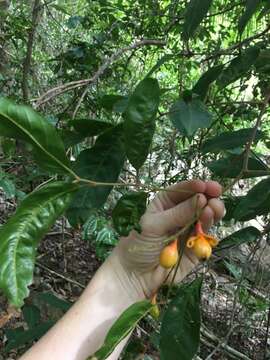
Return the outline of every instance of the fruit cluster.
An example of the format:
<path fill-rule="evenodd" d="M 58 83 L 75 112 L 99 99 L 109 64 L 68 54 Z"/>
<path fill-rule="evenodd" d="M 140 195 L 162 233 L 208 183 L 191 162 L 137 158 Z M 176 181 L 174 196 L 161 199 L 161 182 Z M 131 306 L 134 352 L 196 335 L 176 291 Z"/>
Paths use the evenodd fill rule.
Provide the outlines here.
<path fill-rule="evenodd" d="M 216 246 L 218 242 L 216 238 L 208 234 L 204 233 L 202 226 L 200 221 L 198 221 L 195 226 L 195 235 L 189 237 L 186 244 L 187 248 L 192 249 L 197 258 L 201 260 L 205 260 L 209 259 L 212 253 L 212 248 Z M 165 268 L 168 269 L 176 265 L 179 257 L 178 252 L 178 241 L 179 240 L 175 239 L 161 251 L 159 261 L 160 265 Z"/>

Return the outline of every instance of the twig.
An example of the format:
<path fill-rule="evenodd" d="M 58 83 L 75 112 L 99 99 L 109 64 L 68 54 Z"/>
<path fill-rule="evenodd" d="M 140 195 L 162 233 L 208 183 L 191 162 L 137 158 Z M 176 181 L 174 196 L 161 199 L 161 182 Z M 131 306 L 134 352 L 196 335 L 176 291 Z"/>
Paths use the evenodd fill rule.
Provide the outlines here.
<path fill-rule="evenodd" d="M 87 86 L 94 83 L 103 75 L 105 71 L 110 65 L 121 57 L 125 52 L 149 45 L 160 46 L 165 46 L 166 42 L 162 40 L 143 39 L 145 40 L 138 41 L 134 43 L 129 46 L 119 49 L 108 58 L 107 58 L 96 72 L 91 78 L 70 82 L 51 89 L 49 90 L 35 101 L 35 106 L 36 108 L 46 103 L 50 100 L 66 92 L 83 86 Z"/>
<path fill-rule="evenodd" d="M 222 49 L 211 55 L 202 60 L 204 62 L 209 61 L 209 60 L 222 55 L 225 55 L 236 49 L 241 47 L 241 46 L 254 40 L 259 38 L 267 33 L 270 29 L 270 25 L 266 27 L 261 33 L 253 35 L 225 49 Z"/>
<path fill-rule="evenodd" d="M 268 344 L 268 340 L 270 325 L 270 303 L 269 305 L 268 312 L 267 327 L 265 337 L 265 339 L 264 344 L 265 342 L 264 349 L 264 356 L 263 360 L 267 360 L 267 352 Z"/>
<path fill-rule="evenodd" d="M 242 168 L 240 172 L 236 178 L 224 189 L 223 194 L 230 189 L 246 174 L 254 173 L 254 171 L 252 170 L 248 170 L 249 155 L 250 155 L 252 145 L 256 136 L 258 129 L 261 124 L 264 113 L 265 114 L 270 98 L 270 91 L 265 97 L 264 102 L 263 100 L 263 105 L 259 114 L 256 122 L 249 140 L 246 145 L 245 149 L 243 153 L 244 155 Z M 267 171 L 263 171 L 263 175 L 268 175 L 269 171 L 265 170 Z M 262 176 L 261 172 L 259 170 L 258 175 L 258 176 Z"/>
<path fill-rule="evenodd" d="M 36 262 L 36 265 L 40 268 L 54 275 L 67 281 L 68 282 L 78 286 L 79 287 L 83 289 L 85 289 L 85 286 L 82 284 L 61 274 L 53 270 L 38 262 Z"/>
<path fill-rule="evenodd" d="M 79 109 L 89 89 L 88 86 L 87 86 L 83 92 L 78 102 L 72 115 L 72 119 L 74 120 Z"/>
<path fill-rule="evenodd" d="M 235 328 L 237 326 L 235 326 L 231 328 L 228 332 L 225 338 L 220 340 L 216 347 L 213 350 L 206 358 L 205 360 L 211 360 L 213 356 L 222 346 L 226 345 L 228 341 L 231 334 Z"/>
<path fill-rule="evenodd" d="M 243 360 L 251 360 L 249 357 L 242 353 L 238 351 L 226 344 L 223 344 L 222 342 L 221 347 L 222 349 L 233 356 Z M 205 327 L 201 327 L 201 334 L 208 339 L 213 341 L 216 342 L 220 342 L 220 339 L 212 333 L 205 329 Z"/>
<path fill-rule="evenodd" d="M 245 151 L 245 157 L 243 163 L 243 172 L 247 171 L 248 170 L 248 166 L 249 156 L 252 144 L 256 136 L 256 134 L 261 123 L 263 115 L 264 115 L 268 105 L 270 98 L 270 91 L 265 97 L 262 108 L 257 119 L 256 123 L 254 127 L 250 138 L 246 146 Z"/>

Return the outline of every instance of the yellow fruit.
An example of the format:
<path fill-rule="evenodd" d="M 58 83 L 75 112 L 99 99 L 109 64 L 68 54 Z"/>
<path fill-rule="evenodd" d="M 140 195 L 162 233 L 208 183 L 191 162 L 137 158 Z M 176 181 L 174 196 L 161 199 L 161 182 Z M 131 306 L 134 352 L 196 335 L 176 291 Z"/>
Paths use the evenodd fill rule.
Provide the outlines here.
<path fill-rule="evenodd" d="M 195 241 L 193 246 L 192 249 L 194 253 L 198 258 L 202 260 L 206 260 L 209 259 L 212 253 L 212 248 L 208 241 L 202 237 Z"/>
<path fill-rule="evenodd" d="M 160 315 L 159 307 L 158 306 L 156 300 L 157 294 L 155 294 L 152 299 L 151 302 L 151 303 L 153 306 L 150 310 L 150 314 L 153 318 L 158 319 Z"/>
<path fill-rule="evenodd" d="M 177 239 L 168 245 L 161 251 L 159 261 L 160 265 L 165 268 L 168 269 L 172 267 L 177 264 L 178 258 Z"/>

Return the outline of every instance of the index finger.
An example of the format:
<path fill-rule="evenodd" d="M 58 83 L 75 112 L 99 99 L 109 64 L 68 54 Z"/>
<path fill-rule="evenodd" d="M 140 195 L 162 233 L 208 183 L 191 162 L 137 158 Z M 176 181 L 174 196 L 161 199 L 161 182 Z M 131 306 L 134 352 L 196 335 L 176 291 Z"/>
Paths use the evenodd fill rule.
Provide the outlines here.
<path fill-rule="evenodd" d="M 202 193 L 206 195 L 210 198 L 215 197 L 219 197 L 222 192 L 222 187 L 218 182 L 214 181 L 209 181 L 205 182 L 201 180 L 190 180 L 188 181 L 184 181 L 173 185 L 169 187 L 163 191 L 158 195 L 158 200 L 160 200 L 162 204 L 163 209 L 166 210 L 191 197 L 197 193 Z"/>
<path fill-rule="evenodd" d="M 176 205 L 180 202 L 184 201 L 193 196 L 194 194 L 199 193 L 204 193 L 206 190 L 206 183 L 200 180 L 191 180 L 189 181 L 183 181 L 179 183 L 170 186 L 160 193 L 159 194 L 157 198 L 162 202 L 163 208 L 165 210 L 170 208 Z"/>

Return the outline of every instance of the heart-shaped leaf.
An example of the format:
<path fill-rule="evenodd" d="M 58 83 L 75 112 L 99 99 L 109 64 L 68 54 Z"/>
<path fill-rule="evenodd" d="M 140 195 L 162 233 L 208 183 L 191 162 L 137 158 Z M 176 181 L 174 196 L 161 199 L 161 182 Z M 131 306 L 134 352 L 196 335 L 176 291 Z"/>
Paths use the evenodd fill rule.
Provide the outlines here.
<path fill-rule="evenodd" d="M 182 135 L 190 137 L 200 128 L 206 128 L 210 126 L 212 121 L 212 117 L 210 113 L 209 113 L 204 105 L 199 99 L 194 99 L 186 103 L 184 100 L 179 100 L 174 104 L 170 110 L 170 118 L 175 127 L 179 130 Z"/>

